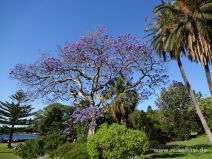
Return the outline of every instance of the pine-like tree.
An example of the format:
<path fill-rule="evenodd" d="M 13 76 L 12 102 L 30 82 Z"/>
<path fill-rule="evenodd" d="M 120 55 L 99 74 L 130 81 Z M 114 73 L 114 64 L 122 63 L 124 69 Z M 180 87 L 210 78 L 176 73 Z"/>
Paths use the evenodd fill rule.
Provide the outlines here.
<path fill-rule="evenodd" d="M 0 124 L 10 125 L 9 139 L 8 146 L 10 149 L 13 137 L 13 132 L 14 134 L 15 129 L 14 129 L 16 125 L 22 126 L 24 125 L 28 125 L 30 124 L 30 120 L 29 117 L 31 116 L 31 112 L 32 110 L 31 105 L 27 104 L 29 100 L 29 99 L 26 95 L 22 90 L 19 90 L 13 95 L 9 98 L 13 101 L 11 102 L 1 102 L 0 100 Z"/>

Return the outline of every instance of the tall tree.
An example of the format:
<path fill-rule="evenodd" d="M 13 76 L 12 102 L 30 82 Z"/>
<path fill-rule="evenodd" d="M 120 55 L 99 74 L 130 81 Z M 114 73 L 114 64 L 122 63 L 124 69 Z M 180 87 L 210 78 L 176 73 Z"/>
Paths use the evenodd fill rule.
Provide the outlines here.
<path fill-rule="evenodd" d="M 64 123 L 70 115 L 74 110 L 74 107 L 68 106 L 63 105 L 59 103 L 54 103 L 49 105 L 43 109 L 38 111 L 34 113 L 34 119 L 31 126 L 34 130 L 35 131 L 39 133 L 40 135 L 44 135 L 56 132 L 61 133 L 65 130 L 65 125 Z"/>
<path fill-rule="evenodd" d="M 182 83 L 174 81 L 171 85 L 167 88 L 162 89 L 160 97 L 157 99 L 156 104 L 158 106 L 159 110 L 158 110 L 160 118 L 160 121 L 164 132 L 166 132 L 167 136 L 173 140 L 174 139 L 183 140 L 187 139 L 191 136 L 191 132 L 201 132 L 202 129 L 199 127 L 201 123 L 199 121 L 194 109 L 191 107 L 191 103 L 192 103 L 190 95 L 188 91 Z M 197 97 L 199 98 L 199 96 L 197 93 Z"/>
<path fill-rule="evenodd" d="M 125 79 L 131 81 L 134 88 L 138 88 L 140 94 L 145 95 L 150 93 L 152 88 L 163 84 L 167 77 L 164 65 L 153 53 L 147 46 L 130 34 L 123 35 L 117 38 L 115 38 L 108 34 L 103 27 L 98 27 L 96 31 L 88 33 L 81 37 L 79 41 L 66 43 L 64 47 L 59 50 L 59 58 L 54 58 L 50 56 L 44 56 L 39 60 L 33 64 L 29 65 L 19 64 L 11 71 L 11 77 L 18 80 L 23 84 L 29 88 L 34 95 L 42 97 L 48 97 L 53 100 L 62 99 L 71 99 L 74 104 L 80 104 L 81 100 L 86 102 L 88 107 L 100 107 L 104 106 L 101 96 L 103 90 L 110 80 L 121 74 L 124 75 Z M 90 124 L 90 132 L 95 132 Z M 93 117 L 91 123 L 95 123 L 95 117 Z M 85 109 L 88 110 L 98 110 L 96 109 Z"/>
<path fill-rule="evenodd" d="M 179 20 L 174 22 L 172 30 L 174 30 L 178 28 L 183 31 L 180 32 L 182 37 L 184 37 L 182 39 L 187 50 L 188 55 L 191 60 L 199 62 L 203 65 L 208 85 L 211 94 L 212 96 L 212 84 L 210 72 L 209 63 L 211 63 L 212 57 L 212 42 L 211 44 L 212 38 L 212 22 L 212 11 L 211 13 L 212 7 L 212 1 L 210 0 L 203 0 L 199 1 L 195 0 L 176 0 L 174 4 L 175 8 L 171 11 L 175 13 L 175 17 Z"/>
<path fill-rule="evenodd" d="M 162 14 L 169 14 L 170 16 L 169 18 L 165 18 L 166 22 L 162 25 L 166 25 L 167 29 L 168 29 L 166 33 L 167 35 L 171 33 L 174 36 L 170 36 L 168 40 L 181 45 L 181 47 L 185 47 L 186 51 L 185 53 L 187 54 L 190 60 L 201 63 L 203 66 L 211 95 L 212 95 L 212 84 L 209 64 L 211 63 L 212 57 L 212 11 L 211 13 L 212 7 L 212 0 L 203 0 L 199 1 L 195 0 L 175 0 L 171 3 L 165 2 L 155 8 L 155 12 L 165 12 Z M 162 22 L 164 17 L 160 15 L 159 21 Z M 169 46 L 168 42 L 166 48 Z M 171 44 L 173 48 L 175 45 Z"/>
<path fill-rule="evenodd" d="M 182 16 L 183 15 L 179 14 L 179 9 L 176 9 L 175 1 L 171 3 L 162 1 L 162 4 L 156 7 L 155 7 L 154 11 L 156 15 L 156 21 L 153 25 L 153 26 L 154 27 L 149 30 L 151 31 L 150 36 L 152 36 L 151 41 L 151 43 L 154 49 L 155 49 L 159 55 L 162 55 L 165 60 L 167 52 L 169 54 L 171 58 L 176 60 L 181 74 L 183 79 L 185 83 L 185 85 L 189 92 L 191 97 L 197 113 L 201 121 L 205 131 L 208 136 L 210 140 L 212 144 L 212 135 L 207 123 L 198 105 L 199 104 L 192 89 L 184 70 L 184 69 L 181 62 L 181 55 L 186 55 L 186 53 L 185 49 L 189 47 L 185 47 L 188 41 L 185 38 L 185 27 L 181 27 L 184 23 L 182 24 L 180 19 L 178 15 Z M 204 57 L 202 54 L 202 58 Z"/>
<path fill-rule="evenodd" d="M 17 125 L 21 125 L 21 126 L 25 125 L 29 125 L 31 120 L 28 118 L 31 116 L 31 112 L 32 110 L 31 105 L 28 104 L 29 99 L 26 95 L 22 90 L 20 90 L 10 97 L 12 101 L 13 102 L 1 102 L 0 100 L 0 124 L 3 124 L 10 125 L 9 140 L 8 145 L 9 149 L 11 147 L 12 139 L 13 139 L 14 127 Z"/>

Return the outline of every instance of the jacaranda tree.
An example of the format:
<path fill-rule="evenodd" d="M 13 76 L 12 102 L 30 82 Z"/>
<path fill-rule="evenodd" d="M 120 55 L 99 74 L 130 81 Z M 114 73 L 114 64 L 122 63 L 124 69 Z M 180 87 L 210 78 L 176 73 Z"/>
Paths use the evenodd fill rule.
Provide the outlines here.
<path fill-rule="evenodd" d="M 28 65 L 22 64 L 17 64 L 10 74 L 12 78 L 16 79 L 23 84 L 28 87 L 34 97 L 46 97 L 51 100 L 66 99 L 71 99 L 74 104 L 78 104 L 82 101 L 86 102 L 88 107 L 103 107 L 105 102 L 102 97 L 102 92 L 111 79 L 113 79 L 121 74 L 127 80 L 132 83 L 131 87 L 133 90 L 135 87 L 142 96 L 140 97 L 148 97 L 152 92 L 152 88 L 162 85 L 166 81 L 167 77 L 165 70 L 164 63 L 157 58 L 149 47 L 130 34 L 121 35 L 117 38 L 113 37 L 106 32 L 104 28 L 100 26 L 93 32 L 87 33 L 77 41 L 73 42 L 68 42 L 60 49 L 58 58 L 47 55 L 43 55 L 40 59 L 33 64 Z M 96 121 L 95 116 L 92 116 L 91 121 Z M 90 128 L 90 132 L 94 132 L 94 128 Z"/>

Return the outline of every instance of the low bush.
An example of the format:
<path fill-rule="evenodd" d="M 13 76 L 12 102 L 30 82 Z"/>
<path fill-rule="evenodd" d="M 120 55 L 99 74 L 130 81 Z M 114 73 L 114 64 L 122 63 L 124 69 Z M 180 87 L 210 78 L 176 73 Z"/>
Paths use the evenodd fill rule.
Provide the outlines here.
<path fill-rule="evenodd" d="M 44 140 L 43 142 L 42 138 L 37 138 L 39 139 L 34 139 L 28 140 L 22 144 L 17 145 L 15 148 L 14 152 L 19 156 L 24 159 L 37 159 L 39 157 L 43 156 L 45 153 L 44 144 Z"/>
<path fill-rule="evenodd" d="M 63 144 L 66 143 L 67 139 L 67 137 L 63 135 L 55 133 L 51 134 L 50 134 L 44 137 L 45 144 L 44 145 L 44 149 L 45 149 L 47 153 L 51 152 L 57 148 L 58 146 Z"/>
<path fill-rule="evenodd" d="M 89 157 L 87 151 L 87 146 L 86 142 L 81 142 L 77 143 L 73 143 L 73 147 L 64 155 L 64 159 L 89 159 Z"/>
<path fill-rule="evenodd" d="M 69 142 L 65 143 L 61 145 L 58 146 L 56 150 L 52 151 L 49 155 L 51 157 L 63 158 L 73 147 L 75 145 L 72 143 Z"/>
<path fill-rule="evenodd" d="M 58 134 L 49 134 L 51 135 L 42 136 L 38 137 L 38 138 L 25 141 L 23 144 L 19 144 L 15 149 L 15 153 L 19 156 L 25 159 L 38 159 L 36 158 L 46 155 L 44 154 L 49 154 L 49 155 L 51 159 L 54 155 L 54 153 L 51 153 L 60 145 L 61 145 L 67 141 L 66 137 L 62 135 Z"/>
<path fill-rule="evenodd" d="M 53 151 L 49 157 L 53 158 L 53 157 L 61 159 L 87 159 L 89 158 L 87 152 L 87 147 L 86 142 L 80 142 L 72 143 L 68 142 L 66 143 L 61 145 L 57 147 L 57 148 L 54 152 Z"/>
<path fill-rule="evenodd" d="M 92 136 L 88 139 L 87 148 L 88 153 L 91 158 L 94 159 L 117 159 L 130 158 L 138 156 L 143 156 L 149 149 L 149 141 L 144 132 L 143 132 L 136 130 L 127 129 L 125 126 L 117 124 L 113 124 L 110 126 L 106 125 L 108 124 L 103 124 L 96 134 Z"/>

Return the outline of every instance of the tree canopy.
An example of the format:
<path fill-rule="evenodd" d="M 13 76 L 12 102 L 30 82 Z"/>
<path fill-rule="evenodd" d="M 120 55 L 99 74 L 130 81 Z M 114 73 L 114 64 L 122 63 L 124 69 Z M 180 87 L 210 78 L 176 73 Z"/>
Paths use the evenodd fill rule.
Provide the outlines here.
<path fill-rule="evenodd" d="M 20 90 L 10 97 L 12 101 L 13 102 L 4 102 L 0 101 L 0 124 L 10 125 L 11 127 L 10 126 L 9 138 L 8 147 L 11 147 L 11 144 L 13 136 L 14 127 L 17 125 L 21 126 L 25 125 L 29 125 L 31 120 L 31 119 L 28 118 L 32 115 L 31 112 L 32 110 L 31 105 L 28 104 L 29 98 L 26 93 L 25 93 L 21 90 Z"/>
<path fill-rule="evenodd" d="M 104 27 L 97 27 L 96 31 L 87 33 L 77 41 L 73 42 L 67 42 L 64 47 L 60 48 L 58 58 L 47 55 L 42 56 L 38 61 L 33 64 L 28 65 L 22 64 L 17 64 L 10 74 L 12 78 L 16 79 L 23 84 L 28 87 L 32 94 L 36 96 L 46 97 L 53 100 L 60 99 L 69 99 L 71 98 L 74 103 L 80 103 L 80 101 L 84 100 L 88 102 L 88 106 L 101 106 L 103 103 L 101 96 L 103 90 L 110 80 L 121 74 L 127 80 L 132 82 L 132 88 L 139 88 L 139 93 L 146 98 L 152 91 L 151 89 L 164 83 L 167 77 L 164 65 L 164 63 L 159 60 L 148 46 L 135 38 L 133 35 L 129 34 L 122 35 L 117 38 L 115 38 L 106 32 Z"/>

